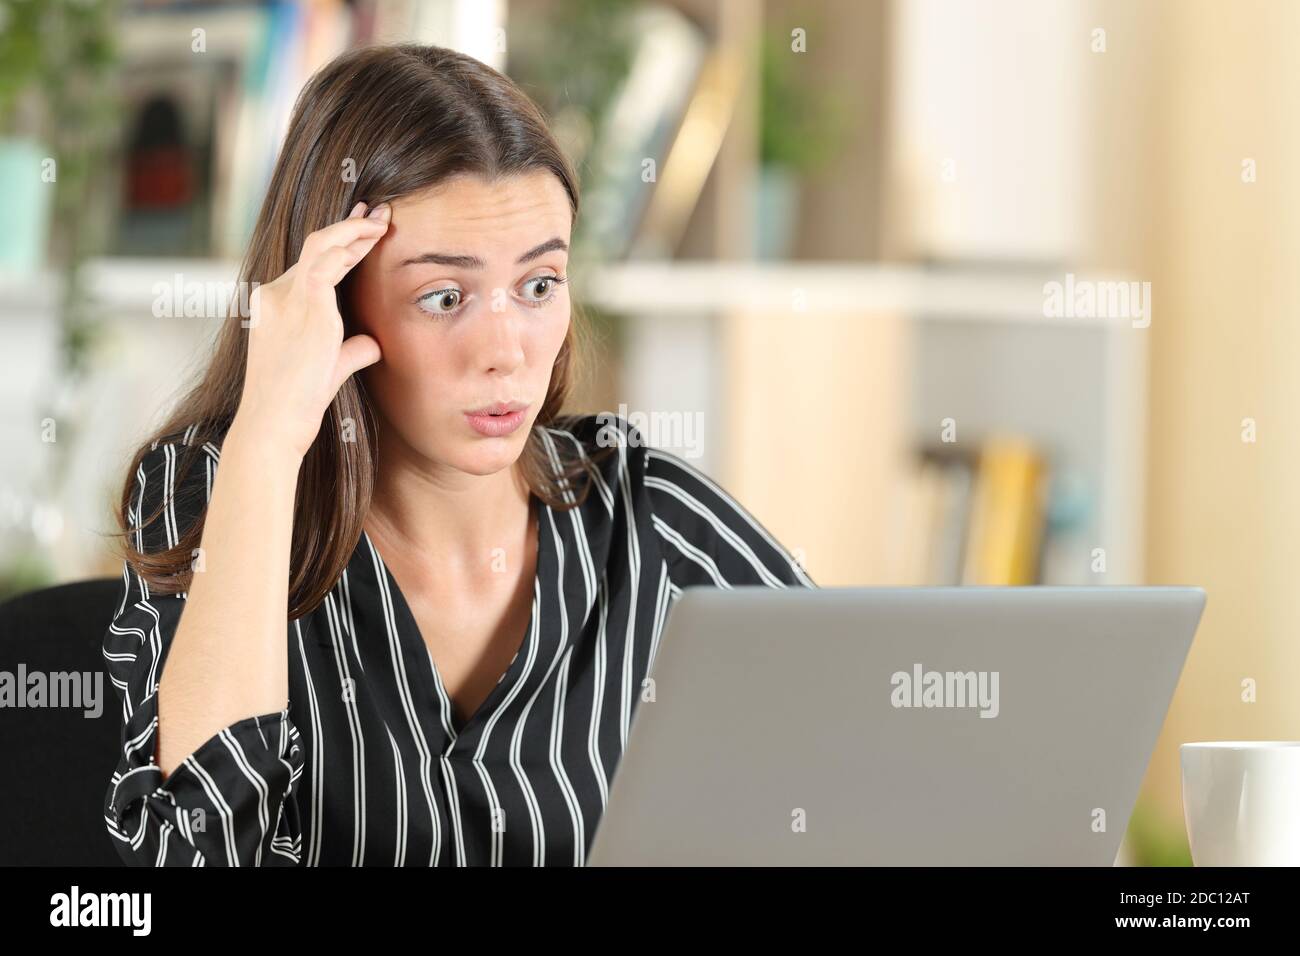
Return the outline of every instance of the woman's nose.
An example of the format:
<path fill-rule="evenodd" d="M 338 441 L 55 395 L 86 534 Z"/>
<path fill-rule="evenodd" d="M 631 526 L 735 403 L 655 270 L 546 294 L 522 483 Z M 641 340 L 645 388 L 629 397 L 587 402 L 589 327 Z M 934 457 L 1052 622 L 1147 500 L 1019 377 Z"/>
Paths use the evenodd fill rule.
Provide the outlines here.
<path fill-rule="evenodd" d="M 522 365 L 525 360 L 522 321 L 515 313 L 509 300 L 501 306 L 499 297 L 494 297 L 475 322 L 475 340 L 473 344 L 479 365 L 486 370 L 508 373 Z"/>

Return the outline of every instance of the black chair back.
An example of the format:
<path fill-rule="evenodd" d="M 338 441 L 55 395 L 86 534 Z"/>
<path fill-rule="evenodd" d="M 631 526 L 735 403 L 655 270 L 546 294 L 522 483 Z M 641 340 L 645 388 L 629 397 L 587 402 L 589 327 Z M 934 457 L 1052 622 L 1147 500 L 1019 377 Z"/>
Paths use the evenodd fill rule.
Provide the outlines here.
<path fill-rule="evenodd" d="M 17 706 L 18 700 L 4 700 L 0 710 L 0 816 L 5 832 L 0 841 L 0 865 L 123 866 L 105 826 L 103 801 L 121 744 L 121 702 L 106 673 L 101 641 L 121 598 L 121 579 L 105 578 L 72 583 L 26 593 L 0 604 L 0 673 L 24 703 L 35 702 L 32 689 L 44 680 L 47 690 L 43 706 Z"/>

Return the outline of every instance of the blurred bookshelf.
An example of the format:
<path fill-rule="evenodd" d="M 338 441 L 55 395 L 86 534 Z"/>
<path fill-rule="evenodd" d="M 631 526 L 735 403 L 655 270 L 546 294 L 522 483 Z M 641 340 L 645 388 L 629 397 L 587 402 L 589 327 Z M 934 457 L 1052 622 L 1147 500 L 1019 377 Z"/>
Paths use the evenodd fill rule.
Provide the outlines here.
<path fill-rule="evenodd" d="M 128 83 L 121 180 L 131 185 L 133 118 L 169 90 L 194 147 L 187 175 L 191 198 L 170 212 L 152 207 L 156 194 L 105 191 L 145 205 L 103 212 L 114 241 L 80 268 L 80 294 L 101 321 L 103 337 L 72 473 L 83 484 L 64 493 L 70 520 L 86 528 L 103 516 L 103 490 L 83 483 L 115 474 L 122 456 L 196 367 L 217 325 L 211 318 L 154 315 L 158 283 L 230 284 L 275 151 L 241 145 L 278 142 L 295 92 L 313 69 L 350 44 L 402 39 L 451 45 L 506 71 L 542 103 L 583 178 L 584 206 L 574 244 L 574 298 L 605 324 L 600 380 L 588 400 L 612 409 L 699 416 L 707 435 L 684 453 L 726 485 L 801 555 L 820 584 L 1142 583 L 1143 566 L 1146 398 L 1146 333 L 1121 320 L 1047 318 L 1042 289 L 1078 258 L 1070 209 L 1058 209 L 1049 234 L 987 211 L 1038 199 L 1005 182 L 942 184 L 940 206 L 929 207 L 945 118 L 969 117 L 961 100 L 930 98 L 940 115 L 903 107 L 928 88 L 924 66 L 947 55 L 921 12 L 892 3 L 828 0 L 814 8 L 784 0 L 674 0 L 665 4 L 364 0 L 354 3 L 242 3 L 203 8 L 207 47 L 202 74 L 188 70 L 194 4 L 126 3 L 121 40 Z M 32 424 L 60 365 L 58 272 L 34 270 L 0 279 L 0 314 L 13 362 L 0 381 L 5 407 L 0 432 L 14 451 L 0 476 L 3 489 L 38 488 L 43 450 Z M 851 96 L 852 124 L 820 108 L 843 90 Z M 984 197 L 976 215 L 961 215 L 962 187 Z M 985 131 L 989 140 L 1023 140 L 1013 125 Z M 1022 115 L 1066 117 L 1076 110 L 1044 106 Z M 85 564 L 85 552 L 57 562 L 72 576 Z M 1070 102 L 1071 86 L 1053 81 L 1051 96 Z"/>
<path fill-rule="evenodd" d="M 802 550 L 817 581 L 828 584 L 1137 584 L 1143 577 L 1147 333 L 1126 319 L 1045 317 L 1044 284 L 1061 279 L 1053 270 L 944 269 L 800 262 L 676 263 L 608 267 L 590 275 L 583 301 L 624 316 L 623 393 L 633 409 L 705 409 L 704 420 L 721 424 L 697 463 L 722 478 L 787 541 Z"/>

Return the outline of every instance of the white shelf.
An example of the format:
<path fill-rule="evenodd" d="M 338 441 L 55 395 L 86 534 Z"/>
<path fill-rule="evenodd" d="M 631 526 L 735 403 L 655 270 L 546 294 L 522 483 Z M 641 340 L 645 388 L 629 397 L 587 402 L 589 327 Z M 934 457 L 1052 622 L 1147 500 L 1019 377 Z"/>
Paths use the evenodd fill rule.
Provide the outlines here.
<path fill-rule="evenodd" d="M 1044 316 L 1044 284 L 1065 281 L 1065 270 L 929 269 L 906 266 L 776 262 L 715 263 L 674 261 L 614 265 L 580 277 L 580 300 L 611 312 L 646 313 L 684 312 L 688 313 L 757 310 L 791 311 L 796 292 L 801 290 L 806 311 L 900 314 L 920 318 L 939 316 L 953 319 L 1011 321 L 1063 326 L 1095 325 L 1121 327 L 1131 324 L 1124 318 L 1052 318 Z M 1098 282 L 1128 281 L 1122 275 L 1091 273 L 1075 276 Z"/>
<path fill-rule="evenodd" d="M 937 269 L 903 266 L 802 262 L 744 262 L 730 263 L 672 261 L 613 265 L 589 272 L 575 268 L 575 288 L 580 302 L 611 312 L 633 314 L 719 314 L 734 310 L 792 311 L 797 293 L 807 311 L 898 314 L 923 319 L 934 317 L 972 321 L 1024 322 L 1063 327 L 1086 325 L 1125 327 L 1130 321 L 1122 318 L 1051 318 L 1043 315 L 1044 283 L 1064 280 L 1065 270 Z M 232 260 L 147 258 L 102 258 L 89 261 L 84 269 L 87 295 L 109 315 L 126 317 L 151 307 L 157 282 L 171 283 L 178 274 L 184 282 L 221 283 L 235 281 L 240 264 Z M 48 273 L 32 276 L 0 275 L 0 312 L 52 305 L 58 278 Z M 1099 282 L 1127 281 L 1124 276 L 1090 272 L 1077 277 Z"/>
<path fill-rule="evenodd" d="M 24 274 L 0 270 L 0 319 L 15 319 L 34 312 L 49 312 L 58 306 L 59 278 L 53 273 L 45 270 Z"/>

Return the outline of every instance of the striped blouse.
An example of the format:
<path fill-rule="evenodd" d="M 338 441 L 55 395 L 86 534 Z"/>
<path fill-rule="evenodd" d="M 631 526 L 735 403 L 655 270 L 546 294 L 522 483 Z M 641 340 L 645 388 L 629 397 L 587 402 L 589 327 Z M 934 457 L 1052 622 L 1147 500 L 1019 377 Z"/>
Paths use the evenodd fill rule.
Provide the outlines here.
<path fill-rule="evenodd" d="M 121 750 L 103 802 L 107 828 L 123 860 L 138 865 L 584 865 L 669 609 L 686 586 L 816 586 L 795 559 L 730 495 L 684 458 L 644 445 L 635 429 L 616 415 L 569 416 L 540 429 L 554 468 L 560 447 L 590 456 L 602 429 L 619 447 L 595 464 L 600 474 L 583 504 L 565 511 L 531 498 L 540 520 L 531 620 L 520 649 L 485 701 L 464 721 L 457 714 L 405 599 L 366 533 L 362 534 L 339 581 L 316 611 L 287 625 L 289 696 L 285 710 L 247 717 L 217 732 L 164 779 L 154 762 L 159 676 L 187 595 L 155 595 L 129 564 L 123 567 L 121 603 L 102 641 L 110 679 L 123 700 Z M 221 451 L 208 442 L 204 461 L 174 487 L 175 461 L 190 432 L 153 445 L 137 470 L 130 521 L 142 551 L 174 542 L 193 517 L 178 513 L 177 502 L 207 502 Z M 166 500 L 163 518 L 139 531 L 139 517 L 152 514 Z"/>

